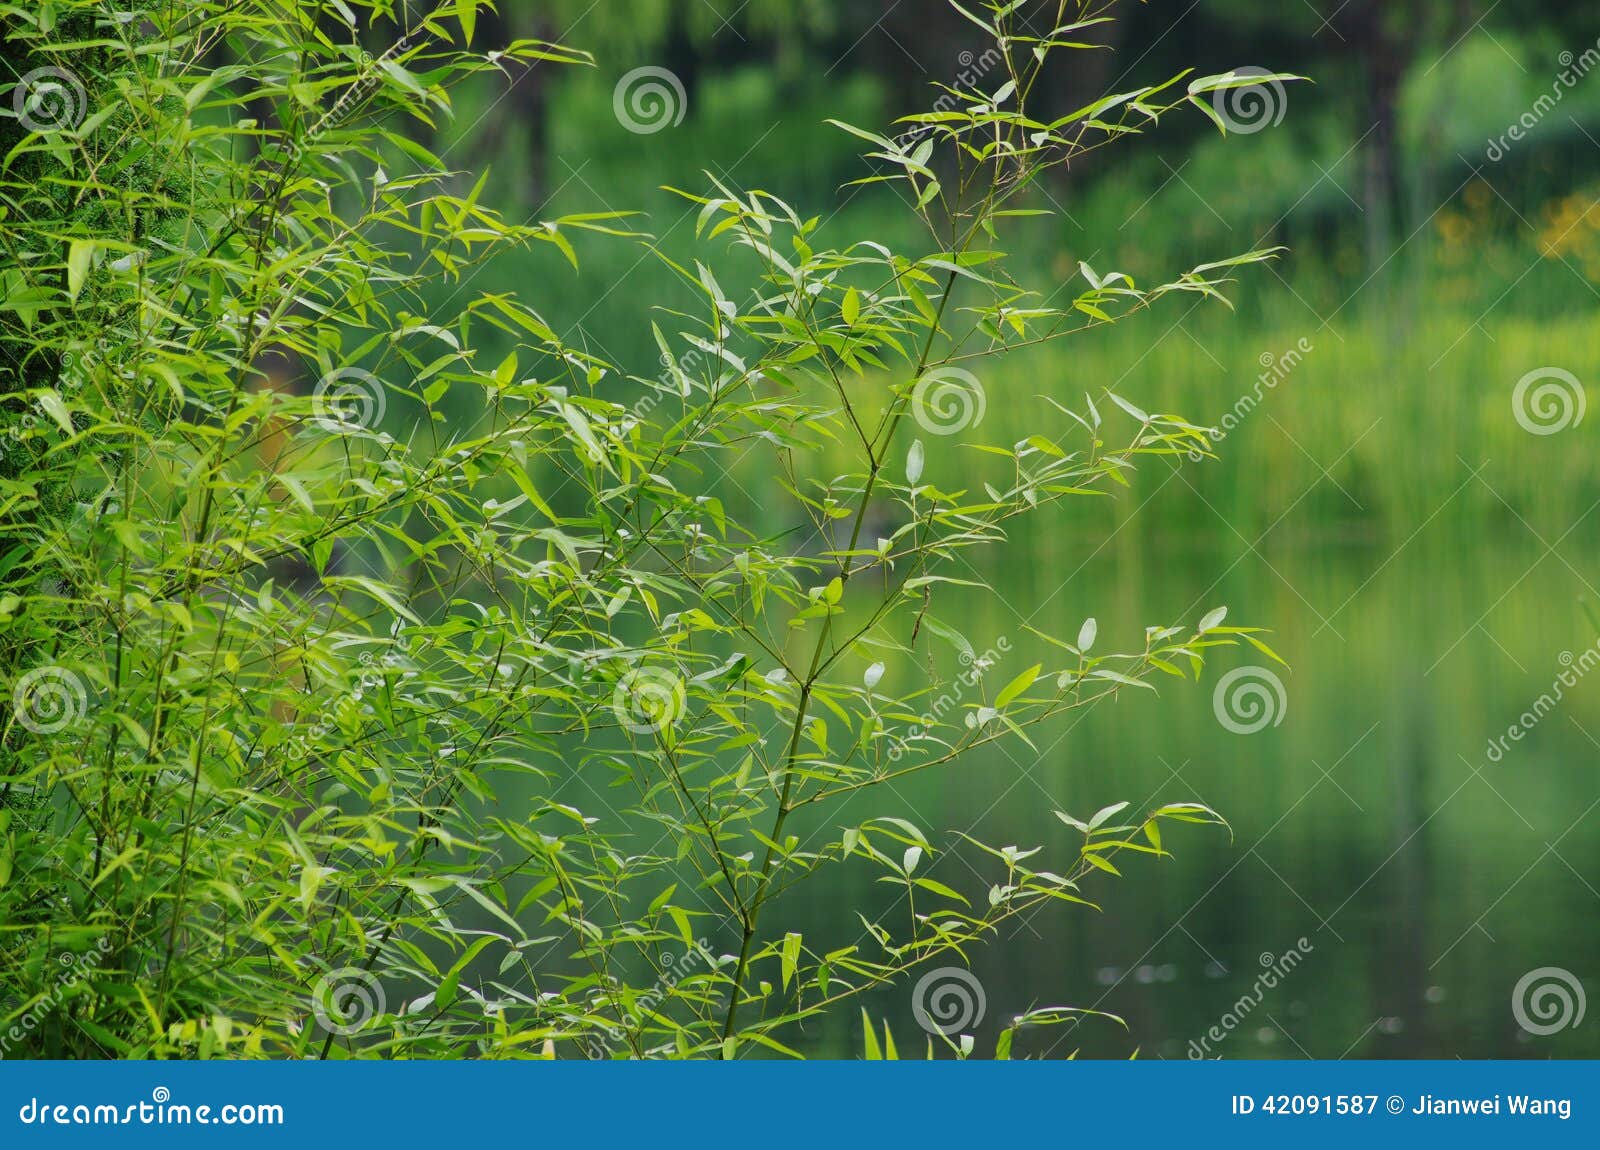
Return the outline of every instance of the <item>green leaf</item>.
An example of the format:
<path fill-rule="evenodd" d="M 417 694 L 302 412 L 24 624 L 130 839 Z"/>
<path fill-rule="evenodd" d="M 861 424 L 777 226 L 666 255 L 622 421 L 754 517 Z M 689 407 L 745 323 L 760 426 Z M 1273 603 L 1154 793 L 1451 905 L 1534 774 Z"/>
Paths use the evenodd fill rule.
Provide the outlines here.
<path fill-rule="evenodd" d="M 787 990 L 796 972 L 801 951 L 802 934 L 791 932 L 785 935 L 780 948 L 782 975 L 781 982 L 783 989 Z"/>
<path fill-rule="evenodd" d="M 1121 873 L 1112 863 L 1091 851 L 1087 851 L 1080 856 L 1092 866 L 1120 877 Z"/>
<path fill-rule="evenodd" d="M 1008 1027 L 997 1038 L 994 1058 L 998 1060 L 1009 1060 L 1011 1056 L 1011 1051 L 1016 1030 Z"/>
<path fill-rule="evenodd" d="M 1042 664 L 1036 664 L 1012 679 L 1000 692 L 996 697 L 994 705 L 996 710 L 1000 710 L 1023 693 L 1038 677 L 1042 670 Z"/>
<path fill-rule="evenodd" d="M 1241 636 L 1256 649 L 1271 659 L 1286 667 L 1290 666 L 1286 661 L 1264 642 L 1249 633 Z"/>
<path fill-rule="evenodd" d="M 86 281 L 97 246 L 97 241 L 76 239 L 69 243 L 67 259 L 67 287 L 69 300 L 76 302 Z"/>
<path fill-rule="evenodd" d="M 856 325 L 860 311 L 860 302 L 859 295 L 856 289 L 852 287 L 846 293 L 841 308 L 841 316 L 847 327 L 853 329 Z"/>
<path fill-rule="evenodd" d="M 1151 416 L 1141 409 L 1112 392 L 1107 391 L 1107 396 L 1118 406 L 1134 418 L 1142 423 L 1147 424 L 1151 422 Z"/>
<path fill-rule="evenodd" d="M 288 473 L 277 473 L 274 478 L 308 514 L 315 514 L 315 505 L 308 491 L 298 478 Z"/>
<path fill-rule="evenodd" d="M 970 905 L 969 901 L 957 891 L 942 883 L 926 877 L 918 877 L 913 880 L 914 885 L 941 895 L 966 905 Z"/>
<path fill-rule="evenodd" d="M 866 1010 L 861 1008 L 861 1017 L 864 1033 L 864 1058 L 869 1061 L 878 1061 L 883 1060 L 883 1054 L 872 1022 Z"/>
<path fill-rule="evenodd" d="M 1100 668 L 1090 672 L 1090 677 L 1113 682 L 1121 685 L 1141 688 L 1153 692 L 1157 689 L 1152 684 L 1109 669 Z"/>
<path fill-rule="evenodd" d="M 683 909 L 675 905 L 666 907 L 668 913 L 678 928 L 680 938 L 685 946 L 693 946 L 693 932 L 689 917 Z"/>
<path fill-rule="evenodd" d="M 446 1009 L 455 1001 L 461 976 L 465 969 L 480 952 L 493 942 L 500 941 L 497 936 L 489 935 L 480 938 L 472 944 L 455 963 L 435 991 L 434 1006 L 439 1009 Z"/>
<path fill-rule="evenodd" d="M 1158 823 L 1152 819 L 1143 824 L 1142 830 L 1150 844 L 1157 850 L 1161 851 L 1161 838 Z"/>
<path fill-rule="evenodd" d="M 1096 812 L 1089 821 L 1088 827 L 1091 831 L 1101 826 L 1112 817 L 1124 810 L 1130 805 L 1126 800 L 1105 807 Z"/>
<path fill-rule="evenodd" d="M 71 435 L 75 432 L 69 410 L 60 394 L 55 389 L 41 389 L 35 396 L 40 407 L 66 434 Z"/>
<path fill-rule="evenodd" d="M 922 441 L 918 438 L 913 441 L 908 451 L 906 467 L 907 482 L 909 486 L 916 487 L 923 473 L 925 455 Z"/>

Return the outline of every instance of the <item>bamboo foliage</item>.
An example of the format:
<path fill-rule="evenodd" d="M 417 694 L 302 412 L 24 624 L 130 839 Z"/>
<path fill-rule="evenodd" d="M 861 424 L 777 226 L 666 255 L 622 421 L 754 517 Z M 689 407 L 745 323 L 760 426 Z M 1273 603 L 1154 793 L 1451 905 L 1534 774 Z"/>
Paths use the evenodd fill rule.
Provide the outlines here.
<path fill-rule="evenodd" d="M 927 227 L 921 251 L 841 240 L 780 197 L 714 180 L 684 197 L 699 207 L 697 259 L 675 260 L 621 213 L 511 223 L 485 201 L 483 177 L 459 173 L 405 132 L 452 116 L 452 91 L 507 64 L 586 68 L 583 50 L 529 39 L 488 50 L 474 38 L 484 0 L 406 7 L 387 0 L 105 7 L 96 0 L 4 5 L 16 108 L 0 156 L 0 506 L 0 734 L 0 1032 L 30 1056 L 706 1057 L 799 1052 L 800 1024 L 936 959 L 958 962 L 1007 920 L 1049 903 L 1095 904 L 1130 855 L 1164 855 L 1162 824 L 1221 820 L 1193 802 L 1062 818 L 1061 839 L 1031 848 L 985 845 L 898 813 L 840 825 L 829 812 L 914 773 L 954 770 L 974 747 L 1014 741 L 1067 712 L 1199 673 L 1212 647 L 1262 640 L 1218 610 L 1103 652 L 1092 619 L 1072 639 L 1034 636 L 1048 657 L 998 676 L 952 620 L 961 596 L 989 594 L 974 566 L 1053 502 L 1096 497 L 1143 463 L 1210 454 L 1206 429 L 1108 393 L 1053 398 L 1038 433 L 1013 444 L 984 443 L 979 427 L 985 363 L 1023 345 L 1087 336 L 1181 293 L 1220 299 L 1233 269 L 1271 256 L 1245 252 L 1150 286 L 1084 266 L 1079 283 L 1031 288 L 1010 278 L 1002 245 L 1036 207 L 1027 191 L 1039 174 L 1260 76 L 1176 77 L 1044 122 L 1028 116 L 1028 94 L 1096 6 L 1053 0 L 1054 34 L 1018 35 L 1016 2 L 968 10 L 1005 57 L 1005 76 L 881 133 L 863 130 L 871 182 L 890 183 Z M 575 263 L 591 243 L 632 244 L 676 270 L 699 306 L 640 317 L 660 342 L 660 369 L 605 362 L 555 331 L 529 299 L 473 291 L 473 269 L 543 244 Z M 888 910 L 841 907 L 836 939 L 786 928 L 786 893 L 858 867 L 903 893 Z M 747 452 L 765 458 L 795 529 L 766 535 L 727 510 L 717 476 Z M 958 890 L 928 872 L 946 850 L 987 869 L 988 889 Z M 730 299 L 715 272 L 737 260 L 761 270 L 754 299 Z M 823 476 L 813 463 L 822 442 L 851 444 L 854 468 Z M 1023 1020 L 1043 1026 L 1072 1016 L 1050 1007 Z"/>

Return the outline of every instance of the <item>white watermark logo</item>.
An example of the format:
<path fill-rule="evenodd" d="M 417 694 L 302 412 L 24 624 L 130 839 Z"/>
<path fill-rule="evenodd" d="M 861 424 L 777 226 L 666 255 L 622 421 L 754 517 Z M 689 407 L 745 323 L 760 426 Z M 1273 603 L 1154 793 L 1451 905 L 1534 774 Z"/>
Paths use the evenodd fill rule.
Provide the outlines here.
<path fill-rule="evenodd" d="M 386 997 L 381 983 L 369 970 L 359 967 L 342 967 L 320 976 L 312 989 L 312 1007 L 315 1018 L 323 1030 L 346 1037 L 357 1033 L 386 1011 Z"/>
<path fill-rule="evenodd" d="M 1254 980 L 1250 989 L 1238 998 L 1228 1011 L 1201 1038 L 1191 1041 L 1188 1046 L 1188 1057 L 1193 1061 L 1211 1056 L 1213 1046 L 1222 1042 L 1263 1002 L 1268 991 L 1276 988 L 1285 977 L 1297 968 L 1304 959 L 1312 953 L 1314 946 L 1306 937 L 1300 937 L 1294 947 L 1280 955 L 1264 952 L 1259 956 L 1259 963 L 1263 970 Z"/>
<path fill-rule="evenodd" d="M 630 71 L 619 80 L 613 92 L 613 109 L 618 122 L 629 131 L 641 135 L 654 134 L 681 123 L 687 111 L 687 93 L 680 79 L 670 70 L 654 66 L 644 66 Z"/>
<path fill-rule="evenodd" d="M 25 74 L 13 90 L 13 109 L 20 123 L 31 132 L 42 134 L 75 129 L 84 119 L 87 107 L 87 98 L 83 85 L 71 71 L 57 67 L 40 67 Z"/>
<path fill-rule="evenodd" d="M 1001 636 L 992 647 L 979 654 L 969 649 L 963 649 L 958 656 L 963 668 L 934 700 L 927 711 L 918 716 L 918 721 L 907 729 L 903 737 L 894 738 L 886 752 L 890 762 L 897 762 L 910 751 L 913 745 L 924 740 L 941 721 L 958 707 L 970 688 L 974 688 L 1011 648 L 1009 637 Z M 985 722 L 996 713 L 980 711 L 967 714 L 968 726 L 976 726 L 981 716 Z M 875 686 L 882 674 L 882 666 L 874 663 L 867 685 L 869 689 Z"/>
<path fill-rule="evenodd" d="M 57 1103 L 32 1097 L 19 1108 L 18 1118 L 25 1125 L 140 1125 L 177 1126 L 200 1125 L 285 1125 L 285 1113 L 282 1104 L 228 1103 L 221 1105 L 174 1103 L 168 1087 L 156 1086 L 148 1099 L 122 1106 L 104 1103 Z"/>
<path fill-rule="evenodd" d="M 1268 668 L 1253 665 L 1234 669 L 1220 679 L 1213 693 L 1213 713 L 1224 728 L 1236 734 L 1246 735 L 1256 733 L 1270 726 L 1281 725 L 1287 709 L 1287 695 L 1282 681 Z"/>
<path fill-rule="evenodd" d="M 986 412 L 986 394 L 981 382 L 970 372 L 950 366 L 935 367 L 923 374 L 914 387 L 911 399 L 913 414 L 918 424 L 930 434 L 941 436 L 952 435 L 981 423 Z"/>
<path fill-rule="evenodd" d="M 62 731 L 82 718 L 87 708 L 86 692 L 79 677 L 62 667 L 52 665 L 36 668 L 26 673 L 16 681 L 13 693 L 13 708 L 17 721 L 26 729 L 36 734 L 52 734 Z"/>
<path fill-rule="evenodd" d="M 1564 699 L 1566 691 L 1572 688 L 1596 666 L 1600 664 L 1600 641 L 1574 657 L 1571 652 L 1563 651 L 1558 659 L 1563 669 L 1552 683 L 1550 690 L 1540 695 L 1503 734 L 1489 741 L 1486 754 L 1490 762 L 1499 764 L 1508 750 L 1507 742 L 1519 742 Z"/>
<path fill-rule="evenodd" d="M 1553 367 L 1543 367 L 1530 372 L 1519 380 L 1514 389 L 1512 399 L 1513 413 L 1519 425 L 1533 435 L 1548 436 L 1580 424 L 1586 412 L 1586 395 L 1584 385 L 1569 370 Z"/>
<path fill-rule="evenodd" d="M 1565 99 L 1567 93 L 1600 64 L 1600 46 L 1591 46 L 1576 58 L 1571 51 L 1563 51 L 1557 59 L 1561 68 L 1548 93 L 1541 94 L 1529 110 L 1525 112 L 1499 137 L 1488 141 L 1485 156 L 1492 163 L 1499 163 L 1512 149 L 1513 145 L 1522 141 Z"/>
<path fill-rule="evenodd" d="M 626 1039 L 628 1032 L 633 1031 L 671 994 L 679 982 L 691 975 L 699 965 L 713 970 L 718 964 L 707 939 L 700 938 L 680 956 L 674 957 L 671 953 L 663 954 L 661 964 L 664 972 L 652 988 L 633 1002 L 630 1009 L 622 1015 L 619 1026 L 602 1023 L 602 1036 L 585 1041 L 585 1051 L 590 1059 L 605 1059 L 612 1048 Z"/>
<path fill-rule="evenodd" d="M 1521 1029 L 1538 1036 L 1546 1036 L 1581 1024 L 1586 1010 L 1586 996 L 1581 981 L 1567 969 L 1556 967 L 1542 967 L 1529 971 L 1520 978 L 1512 991 L 1512 1012 Z"/>
<path fill-rule="evenodd" d="M 1251 389 L 1240 396 L 1229 411 L 1221 417 L 1218 426 L 1203 430 L 1214 446 L 1219 443 L 1242 423 L 1266 397 L 1288 378 L 1315 349 L 1310 339 L 1302 338 L 1293 347 L 1280 354 L 1262 352 L 1257 361 L 1263 370 L 1258 374 Z M 1191 460 L 1198 463 L 1204 457 L 1204 452 L 1199 446 L 1188 452 Z"/>
<path fill-rule="evenodd" d="M 612 709 L 620 725 L 637 735 L 652 734 L 676 724 L 686 712 L 687 703 L 684 683 L 678 675 L 661 668 L 642 667 L 630 670 L 619 680 L 613 694 Z"/>
<path fill-rule="evenodd" d="M 986 1011 L 986 995 L 980 982 L 970 971 L 959 967 L 941 967 L 926 972 L 915 985 L 912 998 L 913 1014 L 919 1025 L 928 1033 L 948 1036 L 969 1030 L 981 1023 Z"/>
<path fill-rule="evenodd" d="M 318 426 L 336 435 L 361 430 L 374 430 L 382 423 L 386 410 L 386 390 L 382 382 L 370 372 L 354 367 L 343 367 L 324 375 L 315 386 L 313 393 L 313 417 Z"/>
<path fill-rule="evenodd" d="M 1212 98 L 1213 108 L 1228 130 L 1241 135 L 1254 134 L 1281 123 L 1287 111 L 1287 94 L 1283 85 L 1269 69 L 1246 67 L 1234 70 L 1236 77 L 1264 77 L 1261 83 L 1217 89 Z"/>
<path fill-rule="evenodd" d="M 56 981 L 48 992 L 31 1000 L 21 1016 L 13 1018 L 9 1027 L 0 1037 L 0 1057 L 7 1055 L 13 1047 L 36 1029 L 68 1000 L 70 992 L 86 977 L 99 967 L 112 947 L 111 938 L 102 935 L 96 942 L 95 949 L 81 955 L 66 951 L 58 955 L 57 962 L 62 969 Z"/>
<path fill-rule="evenodd" d="M 931 111 L 937 116 L 959 109 L 964 104 L 957 93 L 972 91 L 982 79 L 1005 61 L 1004 55 L 996 48 L 990 47 L 976 55 L 970 50 L 962 50 L 956 59 L 960 70 L 948 87 L 941 85 L 941 94 L 934 100 Z M 914 124 L 895 139 L 900 148 L 907 148 L 919 138 L 933 131 L 935 124 Z"/>

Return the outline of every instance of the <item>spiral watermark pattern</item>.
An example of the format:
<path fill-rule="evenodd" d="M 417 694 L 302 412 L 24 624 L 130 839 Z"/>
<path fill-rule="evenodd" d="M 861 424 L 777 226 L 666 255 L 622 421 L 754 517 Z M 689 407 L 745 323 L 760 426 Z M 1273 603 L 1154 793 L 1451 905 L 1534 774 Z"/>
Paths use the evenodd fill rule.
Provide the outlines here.
<path fill-rule="evenodd" d="M 912 393 L 912 411 L 917 423 L 930 434 L 941 436 L 952 435 L 981 423 L 986 412 L 986 393 L 980 381 L 971 373 L 959 368 L 944 366 L 927 371 L 917 382 Z"/>
<path fill-rule="evenodd" d="M 26 729 L 36 734 L 47 735 L 62 731 L 82 718 L 87 708 L 86 694 L 82 681 L 73 673 L 59 666 L 51 665 L 33 669 L 17 679 L 12 696 L 14 713 L 18 722 Z"/>
<path fill-rule="evenodd" d="M 1213 707 L 1216 718 L 1224 728 L 1236 734 L 1254 734 L 1270 726 L 1279 726 L 1287 711 L 1287 695 L 1282 681 L 1268 668 L 1253 665 L 1234 669 L 1220 679 L 1213 693 Z"/>
<path fill-rule="evenodd" d="M 358 967 L 344 967 L 330 971 L 319 978 L 312 990 L 312 1009 L 317 1022 L 326 1031 L 343 1037 L 359 1032 L 386 1010 L 386 997 L 380 981 L 368 970 Z"/>
<path fill-rule="evenodd" d="M 1560 368 L 1546 367 L 1529 372 L 1515 386 L 1512 399 L 1513 413 L 1519 425 L 1533 435 L 1548 436 L 1580 424 L 1586 411 L 1586 394 L 1583 384 L 1570 372 Z"/>
<path fill-rule="evenodd" d="M 382 423 L 386 410 L 386 390 L 382 382 L 371 373 L 359 368 L 345 367 L 329 372 L 318 381 L 313 392 L 313 419 L 321 429 L 337 434 L 361 430 L 374 430 Z"/>
<path fill-rule="evenodd" d="M 941 967 L 929 971 L 920 978 L 913 991 L 913 1014 L 919 1025 L 928 1033 L 948 1036 L 969 1030 L 981 1023 L 986 1011 L 986 995 L 980 982 L 970 971 L 959 967 Z"/>
<path fill-rule="evenodd" d="M 670 70 L 655 66 L 644 66 L 630 71 L 618 81 L 613 94 L 613 109 L 618 122 L 629 131 L 641 135 L 651 135 L 681 123 L 687 111 L 687 93 L 681 80 Z"/>
<path fill-rule="evenodd" d="M 35 69 L 24 75 L 13 90 L 13 109 L 20 123 L 31 132 L 41 134 L 76 129 L 86 116 L 87 98 L 83 85 L 71 71 L 60 67 L 48 66 Z"/>
<path fill-rule="evenodd" d="M 1267 69 L 1248 67 L 1235 70 L 1234 75 L 1241 77 L 1270 77 L 1261 83 L 1217 89 L 1212 98 L 1213 109 L 1229 130 L 1237 134 L 1250 135 L 1281 123 L 1287 111 L 1287 94 L 1282 82 L 1270 78 L 1273 74 Z"/>
<path fill-rule="evenodd" d="M 1580 980 L 1567 969 L 1556 967 L 1541 967 L 1528 972 L 1519 979 L 1512 992 L 1512 1012 L 1518 1024 L 1524 1031 L 1539 1036 L 1546 1036 L 1581 1024 L 1586 1010 L 1586 996 Z"/>
<path fill-rule="evenodd" d="M 613 693 L 612 706 L 619 724 L 636 735 L 652 734 L 676 724 L 686 712 L 687 704 L 684 684 L 680 677 L 666 669 L 645 667 L 632 669 L 620 679 Z"/>

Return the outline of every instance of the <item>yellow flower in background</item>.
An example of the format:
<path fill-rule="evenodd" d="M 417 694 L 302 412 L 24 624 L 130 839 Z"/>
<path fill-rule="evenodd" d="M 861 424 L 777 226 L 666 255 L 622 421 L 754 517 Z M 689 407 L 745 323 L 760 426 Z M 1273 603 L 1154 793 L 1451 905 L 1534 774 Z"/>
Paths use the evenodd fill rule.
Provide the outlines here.
<path fill-rule="evenodd" d="M 1547 259 L 1560 259 L 1580 265 L 1586 277 L 1592 280 L 1600 279 L 1600 212 L 1595 211 L 1600 204 L 1600 197 L 1583 191 L 1547 203 L 1542 210 L 1538 241 L 1539 252 Z"/>

